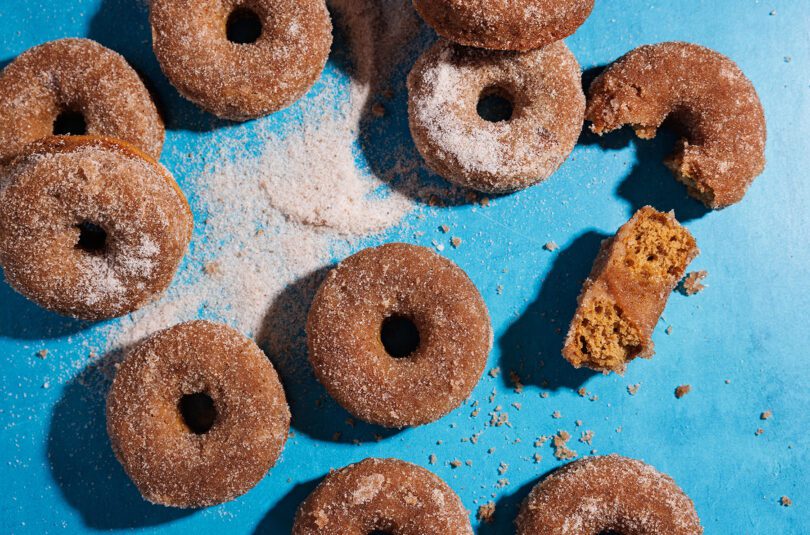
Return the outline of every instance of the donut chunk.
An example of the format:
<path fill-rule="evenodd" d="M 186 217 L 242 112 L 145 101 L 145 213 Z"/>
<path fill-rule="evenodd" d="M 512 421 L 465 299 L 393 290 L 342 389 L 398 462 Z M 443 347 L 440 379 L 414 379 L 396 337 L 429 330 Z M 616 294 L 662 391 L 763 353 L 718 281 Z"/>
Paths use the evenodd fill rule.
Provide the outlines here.
<path fill-rule="evenodd" d="M 165 133 L 163 124 L 151 97 L 139 76 L 120 55 L 91 40 L 70 38 L 53 41 L 29 49 L 14 60 L 0 73 L 0 163 L 19 154 L 28 143 L 60 132 L 60 120 L 73 115 L 80 130 L 83 122 L 84 132 L 75 132 L 121 139 L 134 145 L 156 160 L 160 158 Z"/>
<path fill-rule="evenodd" d="M 287 107 L 302 97 L 316 81 L 325 66 L 332 42 L 332 25 L 324 0 L 151 0 L 150 11 L 154 50 L 165 74 L 182 95 L 204 109 L 222 118 L 242 121 L 266 115 Z M 240 17 L 244 19 L 254 18 L 260 28 L 258 39 L 249 43 L 232 42 L 228 36 L 228 25 Z"/>
<path fill-rule="evenodd" d="M 298 508 L 292 535 L 367 535 L 373 533 L 390 533 L 398 535 L 473 535 L 468 515 L 458 496 L 437 476 L 421 467 L 396 459 L 381 459 L 369 458 L 329 474 Z"/>
<path fill-rule="evenodd" d="M 571 463 L 553 473 L 535 487 L 524 502 L 516 521 L 518 535 L 573 535 L 611 533 L 626 535 L 701 535 L 703 531 L 693 503 L 671 478 L 640 461 L 614 455 L 588 458 Z"/>
<path fill-rule="evenodd" d="M 593 8 L 594 0 L 414 0 L 414 5 L 422 17 L 439 35 L 462 45 L 488 49 L 522 51 L 540 48 L 569 36 L 586 21 Z"/>
<path fill-rule="evenodd" d="M 558 169 L 574 148 L 584 121 L 585 99 L 581 85 L 581 71 L 577 60 L 562 41 L 528 53 L 502 52 L 466 48 L 441 39 L 418 60 L 408 78 L 410 127 L 416 146 L 430 168 L 451 182 L 487 193 L 507 193 L 528 187 L 549 177 Z M 479 102 L 492 97 L 501 99 L 512 108 L 505 120 L 487 121 L 478 112 Z"/>
<path fill-rule="evenodd" d="M 584 366 L 606 373 L 612 371 L 623 373 L 627 363 L 637 357 L 650 358 L 655 350 L 651 337 L 653 330 L 666 305 L 669 296 L 698 252 L 695 240 L 688 230 L 679 224 L 672 213 L 661 213 L 648 206 L 641 209 L 611 238 L 604 241 L 591 273 L 584 285 L 578 301 L 578 307 L 563 347 L 563 356 L 577 368 Z"/>
<path fill-rule="evenodd" d="M 640 138 L 651 139 L 668 116 L 684 137 L 678 142 L 675 152 L 665 162 L 679 180 L 685 184 L 690 194 L 712 209 L 720 209 L 740 201 L 755 178 L 763 171 L 765 164 L 766 126 L 764 112 L 755 88 L 732 60 L 708 48 L 683 42 L 670 42 L 640 47 L 630 52 L 613 64 L 593 82 L 590 88 L 586 119 L 592 122 L 592 130 L 600 135 L 630 124 Z"/>
<path fill-rule="evenodd" d="M 394 243 L 364 250 L 346 259 L 330 272 L 317 293 L 310 311 L 306 328 L 310 361 L 319 380 L 340 405 L 361 420 L 388 427 L 416 426 L 437 420 L 458 406 L 470 393 L 481 377 L 492 342 L 492 332 L 487 308 L 476 287 L 462 270 L 450 261 L 425 248 L 401 243 Z"/>
<path fill-rule="evenodd" d="M 112 139 L 82 136 L 47 137 L 28 146 L 25 155 L 15 158 L 5 169 L 0 191 L 0 259 L 7 281 L 13 288 L 42 307 L 64 315 L 91 320 L 108 319 L 130 313 L 158 297 L 170 284 L 191 238 L 193 220 L 186 199 L 166 169 L 133 146 Z"/>
<path fill-rule="evenodd" d="M 192 321 L 158 332 L 136 346 L 119 367 L 107 400 L 107 428 L 115 455 L 145 499 L 153 503 L 182 508 L 204 507 L 232 500 L 254 487 L 275 463 L 283 449 L 289 430 L 290 414 L 282 387 L 271 363 L 254 342 L 227 326 L 203 321 Z"/>

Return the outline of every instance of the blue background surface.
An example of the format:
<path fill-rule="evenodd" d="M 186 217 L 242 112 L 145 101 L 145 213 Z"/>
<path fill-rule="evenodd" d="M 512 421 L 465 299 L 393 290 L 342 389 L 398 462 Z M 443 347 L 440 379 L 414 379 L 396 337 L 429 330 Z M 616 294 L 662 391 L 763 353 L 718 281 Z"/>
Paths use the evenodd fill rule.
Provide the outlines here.
<path fill-rule="evenodd" d="M 0 531 L 18 533 L 87 532 L 138 528 L 165 533 L 288 533 L 298 504 L 329 470 L 371 456 L 395 456 L 430 468 L 449 483 L 472 513 L 490 499 L 497 503 L 496 523 L 475 528 L 480 533 L 510 533 L 518 505 L 538 479 L 563 463 L 554 459 L 549 443 L 536 449 L 534 439 L 565 429 L 574 436 L 570 445 L 583 456 L 591 449 L 641 458 L 674 477 L 694 501 L 707 533 L 807 533 L 810 473 L 808 450 L 810 360 L 806 349 L 810 270 L 810 150 L 810 3 L 806 0 L 601 0 L 581 31 L 567 40 L 587 75 L 639 44 L 684 39 L 709 46 L 733 58 L 758 87 L 769 124 L 768 167 L 741 204 L 710 214 L 688 197 L 660 162 L 674 138 L 664 134 L 652 142 L 640 142 L 624 131 L 600 140 L 586 133 L 567 164 L 545 184 L 492 202 L 487 208 L 464 205 L 420 211 L 425 215 L 370 241 L 405 240 L 429 246 L 432 240 L 448 242 L 437 226 L 447 223 L 464 242 L 443 252 L 468 272 L 488 302 L 495 330 L 495 344 L 488 367 L 503 370 L 497 378 L 485 375 L 467 403 L 445 418 L 428 426 L 396 432 L 343 423 L 348 415 L 327 399 L 321 408 L 314 403 L 324 392 L 311 377 L 286 384 L 293 412 L 293 432 L 279 463 L 255 489 L 234 502 L 200 511 L 177 511 L 144 503 L 114 459 L 104 429 L 104 397 L 86 384 L 101 380 L 97 371 L 80 363 L 99 327 L 58 317 L 36 308 L 0 282 Z M 709 270 L 708 289 L 690 298 L 674 293 L 654 336 L 658 354 L 650 361 L 633 362 L 624 378 L 576 372 L 558 355 L 578 291 L 603 237 L 610 234 L 644 204 L 675 212 L 696 236 L 702 252 L 691 268 Z M 31 46 L 60 37 L 86 35 L 125 55 L 156 89 L 166 117 L 168 133 L 163 162 L 169 168 L 204 139 L 228 138 L 254 127 L 224 124 L 181 99 L 162 75 L 151 51 L 145 3 L 134 0 L 0 0 L 0 67 Z M 359 151 L 359 159 L 383 157 L 383 140 L 414 150 L 408 136 L 403 72 L 395 79 L 396 94 L 376 150 Z M 512 427 L 485 426 L 496 404 L 508 413 Z M 508 371 L 517 371 L 526 387 L 519 394 L 513 391 Z M 264 121 L 278 125 L 296 115 L 295 107 Z M 186 164 L 177 178 L 182 187 L 198 169 Z M 594 430 L 593 447 L 576 441 L 584 429 Z M 691 383 L 692 393 L 676 401 L 674 387 Z M 576 394 L 582 386 L 599 397 L 593 402 Z M 562 247 L 552 254 L 541 247 L 550 239 Z M 471 460 L 473 466 L 449 467 L 452 459 Z M 479 417 L 470 417 L 474 400 L 482 407 Z M 778 504 L 784 494 L 794 500 L 791 508 Z M 641 383 L 637 395 L 629 395 L 627 385 Z M 476 445 L 461 440 L 482 431 Z M 773 410 L 773 418 L 762 422 L 758 415 Z M 49 349 L 48 359 L 36 358 L 40 349 Z M 510 465 L 504 475 L 497 473 L 500 462 Z M 325 76 L 338 70 L 332 61 Z"/>

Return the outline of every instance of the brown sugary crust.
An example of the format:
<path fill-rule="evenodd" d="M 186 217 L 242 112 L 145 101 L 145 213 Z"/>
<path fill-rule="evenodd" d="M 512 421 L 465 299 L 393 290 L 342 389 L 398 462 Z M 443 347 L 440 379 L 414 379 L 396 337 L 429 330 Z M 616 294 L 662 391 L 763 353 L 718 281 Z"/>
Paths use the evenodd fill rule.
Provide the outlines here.
<path fill-rule="evenodd" d="M 565 38 L 574 33 L 587 19 L 593 8 L 595 0 L 414 0 L 414 6 L 422 17 L 439 35 L 462 45 L 488 49 L 522 51 L 536 49 Z"/>
<path fill-rule="evenodd" d="M 524 502 L 516 521 L 518 535 L 575 535 L 605 533 L 620 533 L 624 535 L 701 535 L 703 531 L 697 513 L 691 500 L 670 477 L 657 471 L 652 467 L 640 461 L 614 455 L 583 459 L 569 464 L 553 473 L 535 487 Z"/>
<path fill-rule="evenodd" d="M 281 384 L 271 363 L 254 342 L 228 326 L 202 321 L 195 321 L 178 325 L 154 334 L 136 346 L 119 367 L 107 400 L 107 430 L 116 456 L 145 499 L 153 503 L 182 508 L 196 508 L 227 502 L 248 491 L 260 481 L 277 460 L 284 446 L 289 430 L 290 414 Z M 207 433 L 197 435 L 189 430 L 177 405 L 183 396 L 205 392 L 214 401 L 216 421 Z"/>
<path fill-rule="evenodd" d="M 400 427 L 420 425 L 437 420 L 458 406 L 470 393 L 482 375 L 492 343 L 492 332 L 487 308 L 475 285 L 457 265 L 426 248 L 399 243 L 364 250 L 346 259 L 331 271 L 317 293 L 310 311 L 306 328 L 310 362 L 318 379 L 344 408 L 362 420 L 388 427 Z M 419 331 L 420 345 L 407 358 L 393 358 L 386 351 L 381 340 L 381 328 L 385 319 L 392 316 L 406 317 L 411 320 Z"/>
<path fill-rule="evenodd" d="M 287 107 L 303 96 L 320 76 L 329 54 L 332 40 L 332 24 L 324 0 L 151 0 L 150 9 L 154 51 L 165 74 L 181 94 L 204 109 L 220 117 L 240 121 L 260 117 Z M 250 44 L 237 44 L 228 40 L 226 30 L 227 18 L 237 9 L 250 9 L 262 21 L 262 32 L 257 41 Z"/>
<path fill-rule="evenodd" d="M 170 284 L 191 239 L 193 220 L 187 201 L 170 173 L 153 159 L 136 147 L 118 140 L 89 136 L 52 136 L 29 144 L 24 155 L 16 157 L 3 170 L 0 184 L 0 259 L 6 279 L 13 288 L 42 307 L 64 315 L 91 320 L 109 319 L 129 313 L 156 299 Z M 89 252 L 78 247 L 80 234 L 79 225 L 86 222 L 99 226 L 108 234 L 102 251 Z"/>
<path fill-rule="evenodd" d="M 604 241 L 599 254 L 578 298 L 578 306 L 563 347 L 563 356 L 576 367 L 584 366 L 603 372 L 623 372 L 628 362 L 638 357 L 650 358 L 654 351 L 652 333 L 672 291 L 683 276 L 686 268 L 699 251 L 692 235 L 676 221 L 673 213 L 661 213 L 648 206 L 639 210 L 630 221 L 621 227 L 616 235 Z"/>
<path fill-rule="evenodd" d="M 418 466 L 396 459 L 381 459 L 369 458 L 329 474 L 298 508 L 292 535 L 366 535 L 375 531 L 407 535 L 473 535 L 468 515 L 459 498 L 447 484 L 434 474 Z"/>
<path fill-rule="evenodd" d="M 557 42 L 544 48 L 524 53 L 490 51 L 463 47 L 444 40 L 440 40 L 419 58 L 408 77 L 410 127 L 416 146 L 430 168 L 448 180 L 463 186 L 489 193 L 507 193 L 528 187 L 549 177 L 558 169 L 574 148 L 584 121 L 585 99 L 581 86 L 581 69 L 575 57 L 563 42 Z M 478 114 L 477 107 L 480 98 L 490 93 L 499 94 L 515 105 L 510 120 L 489 123 Z"/>
<path fill-rule="evenodd" d="M 763 109 L 754 86 L 732 60 L 708 48 L 684 42 L 669 42 L 639 47 L 626 54 L 595 79 L 590 88 L 586 119 L 592 122 L 592 130 L 600 135 L 630 124 L 640 138 L 651 139 L 667 117 L 671 117 L 684 136 L 666 163 L 680 181 L 687 186 L 689 193 L 714 210 L 723 208 L 742 200 L 749 186 L 765 167 L 766 123 Z"/>
<path fill-rule="evenodd" d="M 159 160 L 165 135 L 163 122 L 142 80 L 122 56 L 89 39 L 68 38 L 49 42 L 29 49 L 5 67 L 0 75 L 0 161 L 7 160 L 21 153 L 26 144 L 53 134 L 54 122 L 62 111 L 80 112 L 85 120 L 87 134 L 118 138 L 137 146 L 154 158 Z"/>

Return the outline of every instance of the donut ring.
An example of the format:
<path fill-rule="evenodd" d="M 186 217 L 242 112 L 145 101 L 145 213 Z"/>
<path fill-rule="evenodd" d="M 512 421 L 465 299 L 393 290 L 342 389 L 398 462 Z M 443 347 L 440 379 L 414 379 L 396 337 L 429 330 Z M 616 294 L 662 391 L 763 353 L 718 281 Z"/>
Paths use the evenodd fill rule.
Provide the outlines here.
<path fill-rule="evenodd" d="M 271 363 L 253 341 L 227 326 L 203 321 L 192 321 L 158 332 L 136 346 L 119 367 L 107 400 L 107 428 L 116 457 L 145 499 L 153 503 L 182 508 L 197 508 L 226 502 L 243 494 L 256 485 L 276 462 L 284 446 L 289 430 L 290 414 L 281 384 Z"/>
<path fill-rule="evenodd" d="M 182 95 L 204 109 L 220 117 L 240 121 L 257 118 L 287 107 L 302 97 L 318 79 L 329 55 L 332 39 L 332 25 L 324 0 L 151 0 L 150 17 L 155 53 L 165 74 Z M 241 12 L 252 13 L 261 22 L 261 33 L 254 43 L 240 44 L 227 40 L 228 17 Z"/>
<path fill-rule="evenodd" d="M 516 521 L 518 535 L 572 535 L 606 533 L 620 533 L 624 535 L 701 535 L 703 531 L 692 501 L 671 478 L 640 461 L 614 455 L 588 458 L 571 463 L 553 473 L 535 487 L 524 502 Z"/>
<path fill-rule="evenodd" d="M 438 419 L 457 407 L 470 393 L 481 377 L 492 342 L 492 332 L 487 308 L 476 287 L 463 271 L 453 263 L 425 248 L 401 243 L 393 243 L 364 250 L 346 259 L 329 273 L 317 293 L 310 311 L 306 328 L 310 362 L 318 379 L 342 407 L 361 420 L 388 427 L 400 427 L 421 425 Z M 404 322 L 417 331 L 415 344 L 396 358 L 385 345 L 383 331 L 392 322 Z"/>
<path fill-rule="evenodd" d="M 416 465 L 399 460 L 369 458 L 329 474 L 298 508 L 292 535 L 364 535 L 381 532 L 403 535 L 473 535 L 468 515 L 459 498 L 447 484 L 434 474 Z"/>
<path fill-rule="evenodd" d="M 618 60 L 594 80 L 590 88 L 586 119 L 593 123 L 591 129 L 601 135 L 629 124 L 640 138 L 651 139 L 667 117 L 672 118 L 685 137 L 678 142 L 675 153 L 665 162 L 679 180 L 685 184 L 690 194 L 712 209 L 720 209 L 741 201 L 750 185 L 765 167 L 766 123 L 763 109 L 755 88 L 732 60 L 708 48 L 684 42 L 669 42 L 639 47 Z"/>
<path fill-rule="evenodd" d="M 595 0 L 414 0 L 414 6 L 422 17 L 439 35 L 462 45 L 487 49 L 525 51 L 539 48 L 567 37 L 575 32 L 587 19 L 593 8 Z"/>
<path fill-rule="evenodd" d="M 16 290 L 42 307 L 61 314 L 89 320 L 109 319 L 129 313 L 152 301 L 169 286 L 190 241 L 193 224 L 191 212 L 185 198 L 169 172 L 147 155 L 122 141 L 89 136 L 61 136 L 47 138 L 32 143 L 4 169 L 4 185 L 0 185 L 0 258 L 8 283 Z"/>
<path fill-rule="evenodd" d="M 156 159 L 160 158 L 165 135 L 164 126 L 150 95 L 139 76 L 121 55 L 91 40 L 71 38 L 52 41 L 29 49 L 5 67 L 0 75 L 0 162 L 19 154 L 28 143 L 54 134 L 55 123 L 63 112 L 74 112 L 82 116 L 87 134 L 123 139 Z"/>
<path fill-rule="evenodd" d="M 580 67 L 574 56 L 562 41 L 541 49 L 525 53 L 501 52 L 466 48 L 441 39 L 419 59 L 408 77 L 410 127 L 416 146 L 430 168 L 451 182 L 487 193 L 507 193 L 528 187 L 551 176 L 573 150 L 582 128 L 585 106 Z M 508 121 L 490 122 L 482 118 L 477 111 L 478 102 L 491 95 L 501 96 L 515 107 Z"/>

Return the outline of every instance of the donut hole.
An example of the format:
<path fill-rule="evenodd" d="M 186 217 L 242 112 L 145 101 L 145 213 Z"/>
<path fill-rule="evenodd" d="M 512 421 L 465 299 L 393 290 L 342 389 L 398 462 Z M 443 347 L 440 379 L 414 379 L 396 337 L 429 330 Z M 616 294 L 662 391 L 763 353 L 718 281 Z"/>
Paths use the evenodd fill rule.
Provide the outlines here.
<path fill-rule="evenodd" d="M 58 114 L 53 123 L 53 135 L 85 135 L 87 132 L 87 127 L 84 115 L 78 111 L 67 109 Z"/>
<path fill-rule="evenodd" d="M 420 336 L 418 328 L 410 317 L 399 315 L 393 315 L 386 318 L 381 325 L 380 336 L 381 341 L 386 352 L 393 358 L 406 358 L 413 354 L 418 348 L 420 344 Z"/>
<path fill-rule="evenodd" d="M 198 435 L 202 435 L 208 432 L 213 426 L 217 417 L 217 413 L 213 399 L 204 392 L 183 395 L 178 403 L 178 409 L 187 428 L 193 433 Z"/>
<path fill-rule="evenodd" d="M 79 232 L 79 236 L 75 248 L 90 254 L 99 255 L 105 253 L 107 242 L 107 232 L 100 226 L 89 221 L 84 221 L 76 226 Z"/>
<path fill-rule="evenodd" d="M 499 86 L 492 86 L 484 89 L 480 95 L 477 105 L 477 114 L 485 121 L 494 123 L 508 121 L 512 118 L 515 106 L 513 97 L 507 90 Z"/>
<path fill-rule="evenodd" d="M 226 23 L 226 34 L 229 41 L 236 44 L 254 44 L 260 37 L 263 30 L 263 25 L 260 16 L 250 8 L 242 6 L 233 10 L 228 17 Z"/>

